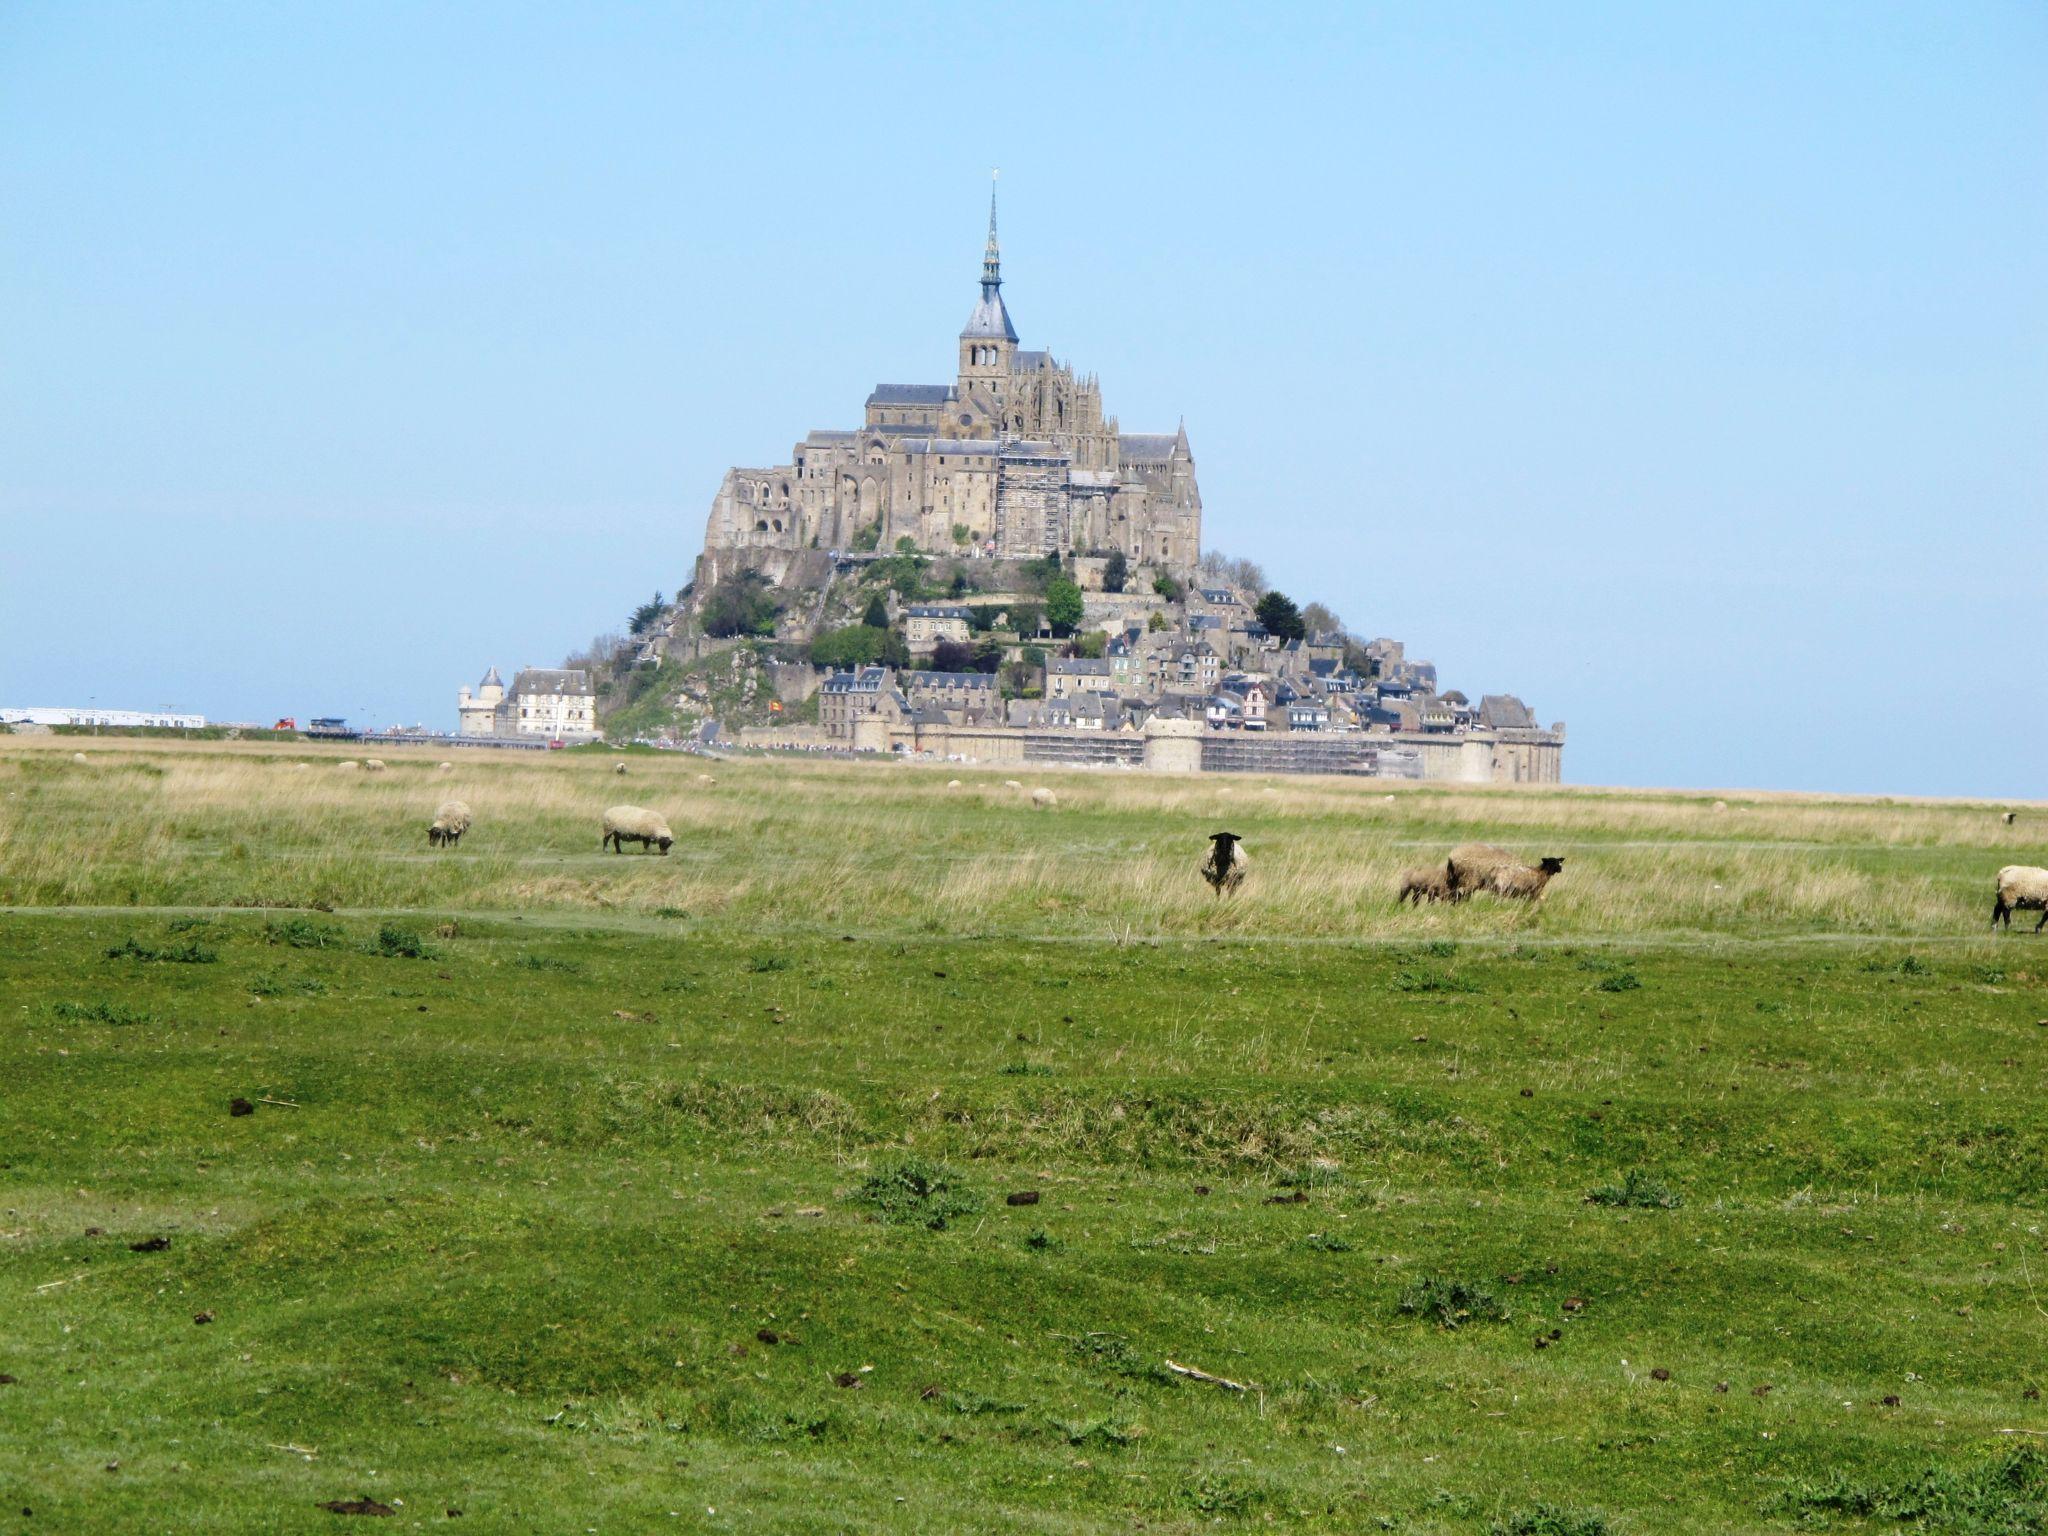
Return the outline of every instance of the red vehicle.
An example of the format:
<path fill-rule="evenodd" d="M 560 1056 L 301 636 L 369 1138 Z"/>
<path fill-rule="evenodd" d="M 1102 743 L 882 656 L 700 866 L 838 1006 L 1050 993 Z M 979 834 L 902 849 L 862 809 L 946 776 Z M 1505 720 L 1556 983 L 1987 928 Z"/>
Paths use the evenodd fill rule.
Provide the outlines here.
<path fill-rule="evenodd" d="M 295 717 L 286 717 L 278 720 L 272 729 L 279 731 L 291 731 L 296 730 L 296 724 Z"/>
<path fill-rule="evenodd" d="M 547 746 L 547 750 L 561 750 L 565 748 L 566 744 L 565 740 L 560 738 L 549 739 Z"/>

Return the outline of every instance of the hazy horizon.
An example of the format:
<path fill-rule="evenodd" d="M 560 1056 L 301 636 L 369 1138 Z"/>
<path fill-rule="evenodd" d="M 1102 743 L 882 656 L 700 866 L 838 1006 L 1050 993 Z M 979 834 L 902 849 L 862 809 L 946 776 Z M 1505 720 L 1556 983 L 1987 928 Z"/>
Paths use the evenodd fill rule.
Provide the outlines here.
<path fill-rule="evenodd" d="M 0 229 L 1 705 L 173 706 L 228 720 L 328 714 L 454 728 L 455 690 L 493 666 L 549 665 L 686 579 L 726 466 L 780 463 L 808 429 L 855 426 L 874 383 L 945 381 L 976 288 L 990 165 L 1001 165 L 1005 293 L 1023 340 L 1095 375 L 1126 433 L 1189 427 L 1211 546 L 1260 561 L 1276 586 L 1437 662 L 1443 687 L 1517 694 L 1568 729 L 1568 783 L 2048 796 L 2048 700 L 2036 651 L 2048 571 L 2048 13 L 2033 5 L 1952 7 L 1343 7 L 1266 16 L 1199 8 L 1030 7 L 966 28 L 945 12 L 503 7 L 18 6 L 0 15 L 0 189 L 21 216 Z"/>

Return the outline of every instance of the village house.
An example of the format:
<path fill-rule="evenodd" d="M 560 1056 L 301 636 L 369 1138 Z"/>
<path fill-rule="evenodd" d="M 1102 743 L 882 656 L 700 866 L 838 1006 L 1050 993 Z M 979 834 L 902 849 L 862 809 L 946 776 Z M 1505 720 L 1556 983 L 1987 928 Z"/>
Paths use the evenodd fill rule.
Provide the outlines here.
<path fill-rule="evenodd" d="M 966 642 L 970 635 L 970 617 L 968 609 L 963 606 L 937 605 L 911 605 L 904 614 L 903 629 L 908 649 L 915 654 L 929 654 L 941 641 Z"/>
<path fill-rule="evenodd" d="M 1111 663 L 1106 659 L 1061 657 L 1048 660 L 1046 671 L 1046 690 L 1048 698 L 1063 699 L 1083 690 L 1107 688 L 1112 680 Z"/>
<path fill-rule="evenodd" d="M 901 685 L 908 701 L 916 710 L 935 709 L 942 712 L 946 723 L 961 725 L 995 717 L 999 700 L 998 681 L 993 674 L 969 672 L 909 671 L 902 674 Z"/>
<path fill-rule="evenodd" d="M 458 691 L 458 733 L 470 736 L 538 736 L 550 739 L 587 738 L 597 734 L 596 695 L 588 670 L 527 668 L 518 671 L 508 692 L 495 668 L 489 669 L 474 693 L 465 686 Z"/>
<path fill-rule="evenodd" d="M 855 720 L 882 713 L 893 713 L 888 698 L 895 690 L 892 669 L 875 666 L 834 674 L 826 679 L 819 692 L 819 725 L 829 739 L 851 740 Z"/>

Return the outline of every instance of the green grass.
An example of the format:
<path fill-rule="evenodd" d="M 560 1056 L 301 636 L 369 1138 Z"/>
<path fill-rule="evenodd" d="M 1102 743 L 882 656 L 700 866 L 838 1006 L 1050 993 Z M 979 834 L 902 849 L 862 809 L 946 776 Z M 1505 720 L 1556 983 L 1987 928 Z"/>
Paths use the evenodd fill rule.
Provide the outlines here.
<path fill-rule="evenodd" d="M 1284 892 L 1153 908 L 1135 933 L 1075 913 L 1088 877 L 1209 818 L 1120 783 L 1116 800 L 1036 817 L 979 783 L 872 867 L 865 831 L 930 778 L 846 767 L 845 841 L 796 839 L 833 821 L 807 775 L 634 762 L 633 798 L 689 808 L 711 842 L 660 858 L 603 857 L 554 798 L 616 799 L 606 759 L 460 768 L 465 799 L 504 802 L 451 856 L 428 859 L 418 807 L 446 786 L 402 763 L 376 784 L 315 784 L 312 825 L 346 827 L 347 849 L 315 854 L 276 802 L 182 793 L 183 759 L 145 747 L 77 792 L 59 767 L 8 746 L 0 783 L 37 807 L 1 832 L 0 936 L 0 1508 L 0 1530 L 328 1531 L 327 1501 L 372 1497 L 413 1521 L 459 1529 L 1092 1532 L 1284 1528 L 1548 1536 L 1819 1530 L 2001 1536 L 2044 1528 L 2043 1463 L 2017 1428 L 2045 1429 L 2048 945 L 1983 934 L 1975 900 L 1891 932 L 1799 925 L 1795 905 L 1761 907 L 1755 937 L 1659 895 L 1603 933 L 1595 907 L 1366 914 L 1372 937 L 1291 942 Z M 1869 880 L 2016 861 L 1989 826 L 1978 849 L 1935 807 L 1857 853 Z M 1512 844 L 1607 837 L 1587 796 L 1500 797 Z M 928 856 L 1009 858 L 1041 847 L 1081 868 L 1019 887 L 931 886 Z M 85 835 L 113 776 L 153 828 L 143 849 Z M 1466 803 L 1432 795 L 1395 807 L 1389 847 L 1451 831 Z M 1265 850 L 1326 824 L 1294 810 L 1264 815 Z M 1843 834 L 1787 823 L 1767 859 Z M 974 923 L 945 922 L 937 889 L 984 902 Z M 50 901 L 52 880 L 145 899 Z M 754 850 L 784 862 L 767 912 Z M 59 872 L 43 839 L 95 850 Z M 213 963 L 150 960 L 195 947 Z"/>

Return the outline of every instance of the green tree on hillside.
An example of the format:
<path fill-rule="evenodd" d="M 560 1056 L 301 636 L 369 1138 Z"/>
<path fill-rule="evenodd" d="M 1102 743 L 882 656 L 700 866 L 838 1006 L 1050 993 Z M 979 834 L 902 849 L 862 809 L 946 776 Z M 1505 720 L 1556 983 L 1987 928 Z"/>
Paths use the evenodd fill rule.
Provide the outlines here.
<path fill-rule="evenodd" d="M 1180 602 L 1184 596 L 1184 587 L 1172 574 L 1162 573 L 1154 578 L 1153 589 L 1155 593 L 1170 602 Z"/>
<path fill-rule="evenodd" d="M 863 613 L 862 624 L 868 627 L 887 630 L 890 623 L 884 598 L 878 593 L 871 596 Z"/>
<path fill-rule="evenodd" d="M 1057 637 L 1064 637 L 1069 634 L 1081 623 L 1083 615 L 1083 600 L 1080 588 L 1069 578 L 1063 574 L 1054 577 L 1048 584 L 1046 591 L 1046 614 Z"/>
<path fill-rule="evenodd" d="M 703 622 L 706 634 L 717 637 L 772 634 L 780 606 L 760 573 L 748 571 L 719 582 L 707 597 L 703 612 Z"/>
<path fill-rule="evenodd" d="M 643 635 L 660 617 L 665 607 L 663 594 L 657 589 L 651 601 L 634 609 L 629 621 L 629 633 L 636 637 Z"/>
<path fill-rule="evenodd" d="M 1259 600 L 1255 609 L 1256 617 L 1269 633 L 1283 640 L 1294 640 L 1302 638 L 1305 627 L 1301 614 L 1294 603 L 1277 589 L 1265 593 Z"/>
<path fill-rule="evenodd" d="M 1119 549 L 1110 555 L 1105 565 L 1103 573 L 1103 587 L 1106 592 L 1119 593 L 1124 592 L 1129 572 L 1127 556 Z"/>

